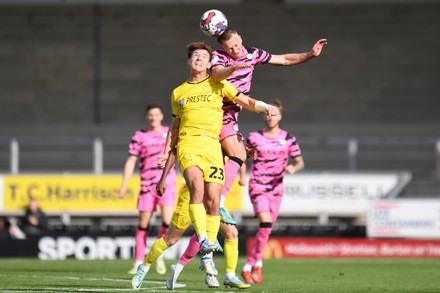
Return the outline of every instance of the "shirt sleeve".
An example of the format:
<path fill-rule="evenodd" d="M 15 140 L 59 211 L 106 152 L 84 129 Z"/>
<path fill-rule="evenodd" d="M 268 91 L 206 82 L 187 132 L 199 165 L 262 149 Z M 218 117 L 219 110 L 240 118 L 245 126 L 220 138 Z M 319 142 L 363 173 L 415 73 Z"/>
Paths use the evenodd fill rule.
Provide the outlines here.
<path fill-rule="evenodd" d="M 138 133 L 139 132 L 135 132 L 132 137 L 131 140 L 129 147 L 129 155 L 135 156 L 139 156 L 141 149 L 140 137 Z"/>
<path fill-rule="evenodd" d="M 297 142 L 296 137 L 289 134 L 288 137 L 288 139 L 290 143 L 289 152 L 289 156 L 293 158 L 297 157 L 302 155 L 300 148 Z"/>
<path fill-rule="evenodd" d="M 171 99 L 172 115 L 174 117 L 180 118 L 180 113 L 178 105 L 179 101 L 177 101 L 177 98 L 175 94 L 175 92 L 174 90 L 171 96 Z"/>
<path fill-rule="evenodd" d="M 240 92 L 229 82 L 225 80 L 223 80 L 222 83 L 224 84 L 223 93 L 222 93 L 225 98 L 226 96 L 229 100 L 234 101 L 235 101 Z"/>

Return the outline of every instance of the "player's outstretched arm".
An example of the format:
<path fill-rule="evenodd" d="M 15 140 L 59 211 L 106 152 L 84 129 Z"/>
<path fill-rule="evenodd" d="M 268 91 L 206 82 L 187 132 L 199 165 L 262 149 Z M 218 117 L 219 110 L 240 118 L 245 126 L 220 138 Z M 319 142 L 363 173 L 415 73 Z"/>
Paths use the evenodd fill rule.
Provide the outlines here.
<path fill-rule="evenodd" d="M 310 52 L 304 53 L 291 53 L 280 55 L 272 55 L 272 56 L 268 63 L 272 65 L 285 66 L 290 66 L 300 64 L 320 55 L 322 51 L 324 46 L 327 45 L 327 39 L 320 39 L 315 43 Z"/>
<path fill-rule="evenodd" d="M 238 63 L 227 67 L 225 67 L 222 65 L 217 65 L 212 67 L 211 70 L 211 75 L 213 79 L 217 82 L 224 80 L 228 77 L 234 72 L 245 68 L 249 68 L 254 67 L 250 64 L 244 63 Z"/>
<path fill-rule="evenodd" d="M 265 114 L 270 116 L 274 114 L 275 114 L 276 109 L 275 107 L 264 102 L 259 100 L 254 99 L 242 93 L 239 93 L 236 97 L 235 102 L 239 104 L 245 108 L 246 109 L 253 112 L 265 112 Z"/>

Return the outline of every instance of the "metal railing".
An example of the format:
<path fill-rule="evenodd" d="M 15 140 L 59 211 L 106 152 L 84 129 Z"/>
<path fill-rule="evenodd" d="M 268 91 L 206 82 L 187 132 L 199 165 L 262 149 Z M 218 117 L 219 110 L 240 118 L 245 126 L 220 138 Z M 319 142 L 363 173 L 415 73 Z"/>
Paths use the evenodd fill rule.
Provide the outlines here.
<path fill-rule="evenodd" d="M 360 170 L 359 165 L 360 155 L 365 153 L 365 148 L 369 146 L 387 146 L 396 147 L 396 152 L 400 147 L 409 145 L 416 148 L 421 144 L 425 148 L 431 146 L 434 153 L 434 162 L 431 161 L 430 166 L 434 166 L 435 170 L 431 170 L 438 187 L 438 194 L 440 194 L 440 139 L 420 140 L 413 138 L 402 138 L 390 137 L 386 138 L 368 137 L 344 137 L 325 139 L 318 139 L 316 137 L 305 139 L 306 145 L 310 146 L 323 145 L 337 145 L 339 149 L 346 152 L 346 170 L 353 172 Z M 102 138 L 96 137 L 91 140 L 90 150 L 92 158 L 92 163 L 90 172 L 94 174 L 102 174 L 105 172 L 104 163 L 104 157 L 105 145 Z M 21 164 L 21 148 L 20 141 L 16 138 L 11 138 L 9 144 L 10 159 L 9 168 L 10 174 L 15 175 L 22 173 L 20 168 Z M 39 141 L 38 146 L 44 150 L 44 145 L 53 146 L 51 141 Z M 89 143 L 82 147 L 86 147 L 86 153 Z"/>

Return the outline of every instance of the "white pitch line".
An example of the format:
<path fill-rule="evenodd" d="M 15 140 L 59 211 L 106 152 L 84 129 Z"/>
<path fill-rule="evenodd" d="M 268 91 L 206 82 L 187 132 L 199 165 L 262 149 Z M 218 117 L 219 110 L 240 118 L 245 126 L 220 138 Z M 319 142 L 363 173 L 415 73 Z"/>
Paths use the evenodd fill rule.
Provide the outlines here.
<path fill-rule="evenodd" d="M 165 281 L 154 281 L 146 280 L 142 283 L 145 285 L 150 284 L 161 284 L 162 286 L 149 287 L 139 288 L 141 289 L 123 288 L 74 288 L 68 287 L 70 288 L 57 287 L 53 288 L 49 287 L 45 288 L 39 288 L 40 290 L 44 290 L 48 292 L 57 292 L 61 291 L 70 292 L 101 292 L 124 291 L 141 291 L 148 290 L 153 292 L 156 291 L 163 291 L 167 287 L 163 285 Z M 44 276 L 43 278 L 73 280 L 96 281 L 122 282 L 131 283 L 131 280 L 125 279 L 101 278 L 87 278 L 71 276 Z M 26 288 L 10 288 L 2 292 L 34 292 L 34 290 Z M 25 278 L 42 278 L 41 275 L 14 275 L 14 277 Z M 187 286 L 183 284 L 176 283 L 176 288 L 183 288 Z M 0 277 L 5 276 L 9 276 L 4 274 L 0 274 Z M 185 292 L 184 290 L 179 292 Z"/>

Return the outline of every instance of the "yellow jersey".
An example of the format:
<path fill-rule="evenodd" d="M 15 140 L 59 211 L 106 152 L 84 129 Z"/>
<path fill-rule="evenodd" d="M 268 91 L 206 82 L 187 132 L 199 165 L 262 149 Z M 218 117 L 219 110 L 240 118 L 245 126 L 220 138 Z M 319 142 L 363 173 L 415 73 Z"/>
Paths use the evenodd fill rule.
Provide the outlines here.
<path fill-rule="evenodd" d="M 209 75 L 204 80 L 194 83 L 187 81 L 183 83 L 174 90 L 171 97 L 172 111 L 173 116 L 180 119 L 179 136 L 179 140 L 192 136 L 206 136 L 218 139 L 221 131 L 222 125 L 223 112 L 222 108 L 223 102 L 223 97 L 227 97 L 230 101 L 235 101 L 239 92 L 232 84 L 225 80 L 216 83 Z"/>

